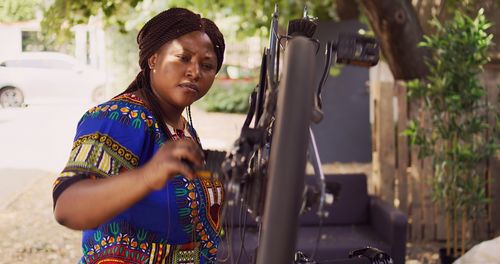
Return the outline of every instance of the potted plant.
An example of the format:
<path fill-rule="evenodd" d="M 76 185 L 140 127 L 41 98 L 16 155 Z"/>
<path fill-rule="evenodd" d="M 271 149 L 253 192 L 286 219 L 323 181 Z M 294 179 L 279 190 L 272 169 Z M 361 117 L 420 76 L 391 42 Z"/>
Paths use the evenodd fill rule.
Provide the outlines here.
<path fill-rule="evenodd" d="M 412 81 L 407 84 L 409 101 L 422 105 L 419 109 L 422 113 L 411 119 L 405 134 L 409 137 L 411 145 L 418 146 L 420 158 L 431 157 L 434 174 L 430 183 L 432 187 L 432 198 L 440 204 L 446 219 L 446 255 L 451 257 L 451 261 L 466 250 L 469 224 L 480 216 L 489 200 L 486 194 L 486 183 L 484 177 L 484 162 L 495 154 L 498 147 L 495 136 L 485 137 L 489 128 L 487 115 L 497 110 L 490 107 L 485 100 L 486 90 L 479 82 L 478 76 L 483 70 L 482 66 L 488 62 L 488 48 L 493 37 L 485 31 L 490 27 L 481 9 L 476 18 L 471 18 L 461 13 L 455 13 L 454 18 L 442 25 L 435 19 L 431 22 L 436 30 L 432 36 L 425 36 L 420 46 L 427 48 L 432 53 L 427 62 L 429 73 L 425 79 Z"/>

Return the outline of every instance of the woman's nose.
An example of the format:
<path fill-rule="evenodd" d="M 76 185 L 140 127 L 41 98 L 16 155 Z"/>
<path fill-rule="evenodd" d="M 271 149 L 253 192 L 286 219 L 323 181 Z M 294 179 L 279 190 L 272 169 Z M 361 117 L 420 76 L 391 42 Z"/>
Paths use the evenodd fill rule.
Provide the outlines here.
<path fill-rule="evenodd" d="M 196 62 L 190 62 L 186 72 L 187 76 L 193 79 L 194 80 L 198 80 L 200 77 L 200 73 L 199 64 Z"/>

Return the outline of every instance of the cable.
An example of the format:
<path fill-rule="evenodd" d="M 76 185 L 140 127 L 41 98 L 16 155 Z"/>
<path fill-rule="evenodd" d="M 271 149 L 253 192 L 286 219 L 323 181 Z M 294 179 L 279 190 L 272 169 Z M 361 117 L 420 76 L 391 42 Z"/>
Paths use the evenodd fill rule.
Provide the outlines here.
<path fill-rule="evenodd" d="M 318 234 L 316 240 L 315 246 L 312 253 L 311 258 L 314 259 L 316 255 L 319 245 L 321 238 L 321 233 L 323 225 L 323 217 L 321 216 L 320 218 L 318 230 Z"/>
<path fill-rule="evenodd" d="M 241 259 L 242 253 L 244 253 L 246 258 L 250 261 L 250 258 L 247 253 L 244 244 L 245 246 L 246 227 L 247 216 L 248 216 L 244 210 L 243 209 L 243 205 L 241 202 L 240 207 L 239 221 L 240 223 L 240 236 L 241 240 L 240 251 L 239 251 L 236 263 L 240 263 Z M 243 218 L 243 222 L 242 224 L 242 220 Z M 244 213 L 244 218 L 243 216 Z"/>

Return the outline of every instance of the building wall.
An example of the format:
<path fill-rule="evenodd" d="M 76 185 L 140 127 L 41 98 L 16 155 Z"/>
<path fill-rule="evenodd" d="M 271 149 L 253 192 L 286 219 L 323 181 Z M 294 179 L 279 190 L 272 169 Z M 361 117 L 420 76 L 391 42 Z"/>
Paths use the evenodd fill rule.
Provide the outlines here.
<path fill-rule="evenodd" d="M 368 83 L 369 76 L 368 69 L 347 65 L 342 67 L 340 75 L 335 77 L 329 76 L 322 91 L 324 117 L 322 122 L 312 127 L 315 134 L 320 156 L 323 164 L 340 163 L 368 163 L 372 161 L 369 90 Z M 316 57 L 316 76 L 319 84 L 325 63 L 325 42 L 336 39 L 339 33 L 353 33 L 366 26 L 356 21 L 347 21 L 345 22 L 320 22 L 314 37 L 320 40 L 321 46 Z"/>
<path fill-rule="evenodd" d="M 79 25 L 74 27 L 73 31 L 75 35 L 75 50 L 74 54 L 69 54 L 76 57 L 79 61 L 97 68 L 103 69 L 105 66 L 104 60 L 105 56 L 105 36 L 100 22 L 94 19 L 87 25 Z M 0 24 L 0 59 L 11 56 L 17 53 L 23 52 L 22 47 L 22 31 L 40 31 L 40 26 L 39 21 L 35 20 L 33 21 L 4 24 Z"/>
<path fill-rule="evenodd" d="M 0 48 L 0 59 L 10 56 L 14 54 L 22 52 L 22 30 L 36 30 L 36 25 L 32 22 L 24 22 L 22 23 L 0 24 L 0 41 L 1 39 Z"/>

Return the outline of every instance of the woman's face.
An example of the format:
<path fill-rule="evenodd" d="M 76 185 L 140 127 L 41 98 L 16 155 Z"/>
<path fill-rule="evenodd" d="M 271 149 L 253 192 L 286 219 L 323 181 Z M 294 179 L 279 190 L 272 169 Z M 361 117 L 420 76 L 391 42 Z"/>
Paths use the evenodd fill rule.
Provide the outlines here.
<path fill-rule="evenodd" d="M 151 84 L 153 91 L 159 98 L 161 104 L 167 104 L 172 107 L 183 109 L 202 97 L 207 93 L 213 83 L 216 74 L 217 64 L 217 58 L 211 41 L 206 33 L 199 31 L 194 31 L 164 44 L 148 61 L 150 68 Z"/>

